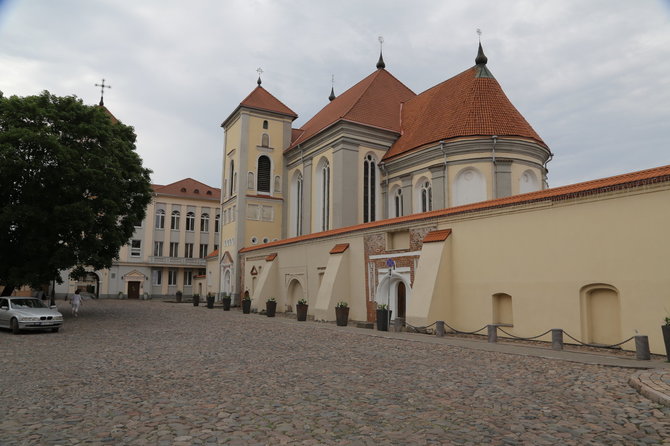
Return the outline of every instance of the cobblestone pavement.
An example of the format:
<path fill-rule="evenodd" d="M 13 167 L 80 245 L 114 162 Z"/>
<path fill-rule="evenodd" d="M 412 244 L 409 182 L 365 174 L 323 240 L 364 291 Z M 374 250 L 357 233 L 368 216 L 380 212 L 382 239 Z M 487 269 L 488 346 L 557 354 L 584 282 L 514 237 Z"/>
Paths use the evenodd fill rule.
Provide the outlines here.
<path fill-rule="evenodd" d="M 63 302 L 58 302 L 67 317 L 61 333 L 29 333 L 16 336 L 0 330 L 0 396 L 0 445 L 201 445 L 353 444 L 357 445 L 412 444 L 517 445 L 670 444 L 670 409 L 639 395 L 627 382 L 633 370 L 466 349 L 452 346 L 371 336 L 333 325 L 259 316 L 157 301 L 85 300 L 79 319 L 71 318 Z"/>

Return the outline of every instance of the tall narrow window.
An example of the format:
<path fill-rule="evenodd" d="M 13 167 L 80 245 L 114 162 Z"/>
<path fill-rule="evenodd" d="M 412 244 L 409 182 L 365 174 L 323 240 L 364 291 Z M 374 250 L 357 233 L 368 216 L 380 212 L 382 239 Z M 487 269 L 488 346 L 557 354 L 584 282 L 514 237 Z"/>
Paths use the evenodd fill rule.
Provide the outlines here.
<path fill-rule="evenodd" d="M 184 257 L 187 258 L 193 258 L 193 243 L 185 243 L 185 250 Z"/>
<path fill-rule="evenodd" d="M 363 200 L 363 222 L 365 223 L 375 221 L 376 217 L 376 164 L 374 159 L 371 155 L 367 155 L 364 161 Z"/>
<path fill-rule="evenodd" d="M 299 173 L 296 184 L 296 199 L 295 203 L 296 209 L 296 236 L 299 236 L 303 234 L 302 230 L 303 198 L 303 178 L 301 173 Z"/>
<path fill-rule="evenodd" d="M 326 160 L 321 169 L 321 194 L 322 200 L 321 215 L 321 230 L 325 231 L 329 229 L 329 224 L 330 186 L 330 171 L 329 164 Z"/>
<path fill-rule="evenodd" d="M 162 283 L 162 271 L 160 270 L 153 270 L 152 273 L 152 281 L 153 285 L 161 285 Z"/>
<path fill-rule="evenodd" d="M 175 270 L 168 270 L 168 284 L 169 286 L 173 286 L 176 285 L 177 281 L 177 271 Z"/>
<path fill-rule="evenodd" d="M 271 163 L 270 158 L 264 155 L 261 155 L 258 160 L 257 171 L 257 191 L 260 192 L 270 193 L 271 187 Z"/>
<path fill-rule="evenodd" d="M 174 230 L 179 230 L 180 211 L 173 211 L 171 215 L 171 229 Z"/>
<path fill-rule="evenodd" d="M 195 214 L 192 212 L 188 212 L 186 216 L 186 231 L 194 231 L 195 229 Z"/>
<path fill-rule="evenodd" d="M 165 211 L 161 209 L 156 212 L 156 216 L 155 227 L 157 229 L 162 229 L 164 228 L 165 220 Z"/>
<path fill-rule="evenodd" d="M 170 242 L 170 251 L 169 256 L 172 257 L 178 257 L 178 242 Z"/>
<path fill-rule="evenodd" d="M 421 188 L 421 212 L 426 212 L 432 210 L 432 190 L 430 182 L 426 181 Z"/>
<path fill-rule="evenodd" d="M 199 258 L 206 258 L 208 253 L 208 245 L 206 244 L 200 244 Z"/>
<path fill-rule="evenodd" d="M 221 214 L 217 214 L 215 218 L 215 233 L 219 233 L 220 229 Z"/>
<path fill-rule="evenodd" d="M 192 284 L 192 280 L 193 274 L 191 270 L 188 270 L 184 271 L 184 286 L 191 286 Z"/>
<path fill-rule="evenodd" d="M 229 177 L 230 181 L 229 190 L 229 195 L 232 196 L 233 194 L 235 189 L 234 184 L 235 179 L 234 164 L 234 160 L 231 160 L 230 162 Z"/>
<path fill-rule="evenodd" d="M 161 241 L 155 241 L 154 244 L 154 251 L 153 255 L 157 257 L 162 257 L 163 255 L 163 242 Z"/>
<path fill-rule="evenodd" d="M 394 197 L 395 217 L 399 217 L 403 215 L 403 203 L 402 188 L 398 188 L 395 193 Z"/>
<path fill-rule="evenodd" d="M 141 255 L 141 240 L 132 240 L 131 242 L 131 246 L 130 255 L 133 257 L 140 257 Z"/>
<path fill-rule="evenodd" d="M 263 129 L 268 129 L 268 122 L 269 121 L 265 120 L 263 122 Z"/>
<path fill-rule="evenodd" d="M 200 231 L 203 232 L 208 232 L 209 230 L 209 214 L 204 212 L 201 216 L 201 224 Z"/>

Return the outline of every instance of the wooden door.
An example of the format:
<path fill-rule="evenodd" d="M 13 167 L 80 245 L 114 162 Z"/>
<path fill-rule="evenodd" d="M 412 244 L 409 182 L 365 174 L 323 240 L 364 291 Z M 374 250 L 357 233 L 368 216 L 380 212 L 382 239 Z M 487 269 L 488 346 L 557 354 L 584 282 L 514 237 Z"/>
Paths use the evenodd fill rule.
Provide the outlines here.
<path fill-rule="evenodd" d="M 131 299 L 139 299 L 140 289 L 140 282 L 128 282 L 128 298 Z"/>
<path fill-rule="evenodd" d="M 398 284 L 397 293 L 397 317 L 404 318 L 406 317 L 406 288 L 404 282 L 400 281 Z"/>

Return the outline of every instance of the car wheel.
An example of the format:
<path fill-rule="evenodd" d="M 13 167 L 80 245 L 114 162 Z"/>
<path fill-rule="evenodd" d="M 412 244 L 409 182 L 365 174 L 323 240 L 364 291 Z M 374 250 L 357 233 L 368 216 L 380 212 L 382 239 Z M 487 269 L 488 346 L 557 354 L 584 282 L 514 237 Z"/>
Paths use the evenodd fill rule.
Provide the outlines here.
<path fill-rule="evenodd" d="M 19 334 L 20 331 L 18 321 L 16 318 L 12 318 L 10 322 L 10 327 L 12 331 L 13 334 Z"/>
<path fill-rule="evenodd" d="M 55 327 L 50 330 L 53 332 L 58 332 L 60 327 Z"/>

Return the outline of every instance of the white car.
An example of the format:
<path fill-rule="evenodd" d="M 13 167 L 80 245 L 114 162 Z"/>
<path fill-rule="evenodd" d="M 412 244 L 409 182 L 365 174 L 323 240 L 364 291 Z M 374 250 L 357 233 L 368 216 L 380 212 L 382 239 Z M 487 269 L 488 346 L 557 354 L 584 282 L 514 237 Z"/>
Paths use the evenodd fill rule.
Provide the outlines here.
<path fill-rule="evenodd" d="M 50 307 L 41 300 L 36 298 L 28 297 L 0 297 L 0 327 L 9 328 L 14 334 L 18 334 L 21 330 L 50 330 L 56 333 L 63 324 L 63 315 L 54 307 Z"/>

